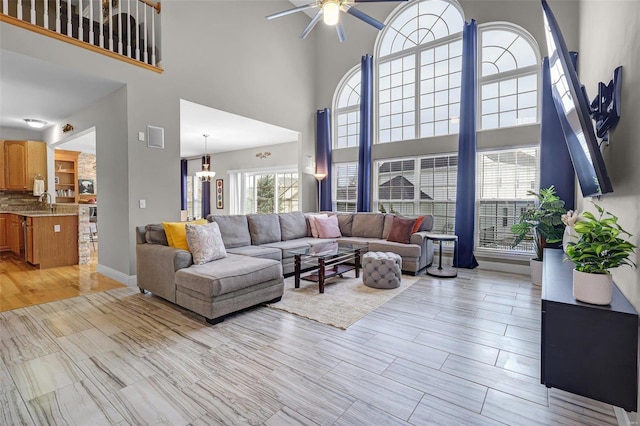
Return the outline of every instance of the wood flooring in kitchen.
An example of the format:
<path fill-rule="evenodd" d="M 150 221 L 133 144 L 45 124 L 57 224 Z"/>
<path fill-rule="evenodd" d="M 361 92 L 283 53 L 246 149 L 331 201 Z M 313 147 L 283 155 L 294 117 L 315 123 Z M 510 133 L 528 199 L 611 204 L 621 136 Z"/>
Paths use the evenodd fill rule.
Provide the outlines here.
<path fill-rule="evenodd" d="M 136 288 L 122 288 L 0 313 L 0 424 L 116 424 L 224 425 L 229 424 L 303 425 L 419 425 L 442 424 L 467 425 L 537 425 L 548 424 L 598 425 L 617 424 L 612 406 L 540 385 L 540 289 L 532 286 L 523 275 L 464 270 L 457 278 L 445 280 L 424 276 L 408 289 L 344 331 L 263 306 L 238 314 L 212 327 L 201 318 L 151 295 L 141 295 Z"/>

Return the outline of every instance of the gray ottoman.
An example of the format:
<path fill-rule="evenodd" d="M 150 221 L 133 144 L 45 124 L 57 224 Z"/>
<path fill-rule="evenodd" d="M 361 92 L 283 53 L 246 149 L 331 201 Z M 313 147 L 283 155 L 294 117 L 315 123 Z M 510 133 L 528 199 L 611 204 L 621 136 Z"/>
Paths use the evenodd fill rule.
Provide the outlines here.
<path fill-rule="evenodd" d="M 400 255 L 389 252 L 368 252 L 363 255 L 362 262 L 363 283 L 369 287 L 383 289 L 390 289 L 399 287 L 401 280 L 402 259 Z"/>

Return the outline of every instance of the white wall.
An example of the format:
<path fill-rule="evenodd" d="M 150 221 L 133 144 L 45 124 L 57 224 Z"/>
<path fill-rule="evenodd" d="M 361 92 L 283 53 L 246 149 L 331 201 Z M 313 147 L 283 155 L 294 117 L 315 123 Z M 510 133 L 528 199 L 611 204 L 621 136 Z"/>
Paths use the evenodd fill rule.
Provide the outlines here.
<path fill-rule="evenodd" d="M 24 140 L 41 141 L 43 136 L 41 131 L 28 129 L 18 129 L 6 127 L 0 127 L 0 139 L 9 140 Z"/>
<path fill-rule="evenodd" d="M 621 225 L 634 235 L 631 242 L 640 246 L 640 121 L 637 116 L 640 105 L 640 53 L 638 42 L 640 38 L 640 2 L 634 1 L 612 0 L 606 2 L 582 0 L 580 10 L 580 22 L 582 30 L 580 40 L 579 73 L 581 81 L 586 87 L 591 100 L 597 95 L 597 82 L 608 83 L 612 77 L 613 70 L 619 65 L 623 65 L 622 88 L 621 118 L 616 128 L 611 134 L 610 145 L 604 147 L 603 154 L 613 187 L 614 192 L 594 201 L 617 216 Z M 622 267 L 613 271 L 614 281 L 636 309 L 640 311 L 640 270 Z M 584 209 L 595 211 L 588 201 L 580 200 Z M 638 259 L 637 253 L 632 259 L 637 263 Z"/>

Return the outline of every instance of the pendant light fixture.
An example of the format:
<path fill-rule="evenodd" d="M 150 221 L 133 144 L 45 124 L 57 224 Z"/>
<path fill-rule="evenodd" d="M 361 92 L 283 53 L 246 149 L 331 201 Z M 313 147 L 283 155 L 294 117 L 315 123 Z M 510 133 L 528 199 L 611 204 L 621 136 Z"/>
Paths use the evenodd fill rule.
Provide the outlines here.
<path fill-rule="evenodd" d="M 210 157 L 207 153 L 207 142 L 208 134 L 203 134 L 205 141 L 205 150 L 204 155 L 202 158 L 202 170 L 195 173 L 196 177 L 197 177 L 203 182 L 211 182 L 215 176 L 216 173 L 210 170 Z"/>

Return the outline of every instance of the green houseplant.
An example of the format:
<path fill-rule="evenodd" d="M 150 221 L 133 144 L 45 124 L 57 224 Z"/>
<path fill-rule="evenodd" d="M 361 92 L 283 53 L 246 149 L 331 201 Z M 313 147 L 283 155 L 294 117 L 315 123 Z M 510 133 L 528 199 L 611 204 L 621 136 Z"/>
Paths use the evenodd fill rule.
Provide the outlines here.
<path fill-rule="evenodd" d="M 592 212 L 584 212 L 573 226 L 579 238 L 576 242 L 569 243 L 566 251 L 568 259 L 574 263 L 575 267 L 573 274 L 574 296 L 577 300 L 595 304 L 606 305 L 611 302 L 613 282 L 609 270 L 625 264 L 635 268 L 636 264 L 628 258 L 637 247 L 622 236 L 631 237 L 632 235 L 621 227 L 616 216 L 593 203 L 600 216 L 596 217 Z"/>
<path fill-rule="evenodd" d="M 543 188 L 537 193 L 533 191 L 528 191 L 528 195 L 537 196 L 537 202 L 534 206 L 527 209 L 520 215 L 518 223 L 514 224 L 511 229 L 515 236 L 512 247 L 517 247 L 522 241 L 532 241 L 534 244 L 536 255 L 530 262 L 532 280 L 533 284 L 541 285 L 543 250 L 548 243 L 557 243 L 562 241 L 564 226 L 562 222 L 562 216 L 565 212 L 564 202 L 556 195 L 554 186 L 553 185 L 548 188 Z"/>

